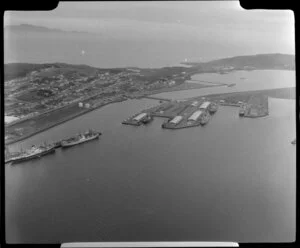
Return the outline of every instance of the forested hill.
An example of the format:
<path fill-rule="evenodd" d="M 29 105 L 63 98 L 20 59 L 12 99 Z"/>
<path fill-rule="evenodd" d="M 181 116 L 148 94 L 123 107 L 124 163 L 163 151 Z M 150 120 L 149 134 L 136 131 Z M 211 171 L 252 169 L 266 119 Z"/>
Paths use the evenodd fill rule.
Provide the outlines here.
<path fill-rule="evenodd" d="M 187 72 L 192 74 L 197 73 L 215 71 L 220 71 L 228 69 L 234 70 L 245 69 L 272 69 L 295 70 L 295 55 L 281 54 L 257 54 L 259 55 L 240 56 L 228 58 L 225 58 L 208 62 L 196 63 L 189 62 L 181 63 L 192 66 L 190 67 L 166 67 L 154 69 L 139 69 L 145 74 L 152 74 L 156 77 L 160 75 L 165 77 L 172 74 Z M 4 64 L 4 79 L 5 81 L 25 76 L 32 71 L 39 70 L 50 67 L 65 68 L 73 70 L 88 75 L 92 75 L 97 72 L 102 71 L 107 71 L 115 73 L 122 71 L 127 68 L 118 68 L 102 69 L 93 67 L 86 65 L 74 65 L 63 63 L 51 63 L 39 64 L 17 63 Z"/>

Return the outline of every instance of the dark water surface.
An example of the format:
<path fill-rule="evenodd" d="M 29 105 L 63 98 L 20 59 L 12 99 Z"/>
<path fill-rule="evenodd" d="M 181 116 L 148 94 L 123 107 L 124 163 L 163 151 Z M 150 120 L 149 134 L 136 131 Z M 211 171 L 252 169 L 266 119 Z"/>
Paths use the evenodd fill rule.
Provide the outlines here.
<path fill-rule="evenodd" d="M 295 101 L 269 98 L 270 116 L 258 119 L 238 118 L 238 108 L 220 107 L 207 126 L 174 131 L 161 129 L 161 125 L 164 119 L 156 118 L 147 126 L 135 127 L 122 125 L 121 120 L 159 102 L 148 100 L 133 100 L 109 105 L 44 132 L 13 146 L 12 150 L 47 140 L 55 140 L 89 128 L 100 130 L 103 134 L 98 141 L 94 141 L 64 150 L 58 149 L 55 154 L 13 166 L 5 166 L 6 242 L 11 243 L 54 243 L 84 241 L 226 241 L 250 242 L 259 241 L 292 241 L 295 237 L 295 195 L 296 147 L 290 143 L 295 137 Z"/>

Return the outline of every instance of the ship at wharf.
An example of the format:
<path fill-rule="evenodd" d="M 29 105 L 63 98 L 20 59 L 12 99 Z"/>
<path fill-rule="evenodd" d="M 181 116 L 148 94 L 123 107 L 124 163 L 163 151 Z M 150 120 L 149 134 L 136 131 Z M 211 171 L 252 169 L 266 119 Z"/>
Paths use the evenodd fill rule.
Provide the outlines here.
<path fill-rule="evenodd" d="M 48 145 L 42 144 L 44 145 L 37 146 L 33 145 L 30 149 L 23 151 L 25 150 L 23 150 L 19 152 L 11 153 L 5 146 L 5 164 L 10 163 L 11 165 L 27 161 L 34 159 L 41 158 L 41 157 L 55 152 L 55 145 L 53 144 Z"/>
<path fill-rule="evenodd" d="M 81 144 L 86 142 L 94 140 L 99 138 L 100 134 L 101 136 L 102 134 L 103 133 L 92 130 L 89 130 L 84 133 L 81 133 L 67 139 L 61 141 L 60 144 L 62 148 L 66 148 Z"/>

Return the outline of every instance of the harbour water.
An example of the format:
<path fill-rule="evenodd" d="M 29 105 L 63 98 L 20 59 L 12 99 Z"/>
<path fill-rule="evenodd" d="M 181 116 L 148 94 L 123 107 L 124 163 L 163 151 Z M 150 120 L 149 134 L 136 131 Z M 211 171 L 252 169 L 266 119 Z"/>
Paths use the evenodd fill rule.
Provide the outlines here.
<path fill-rule="evenodd" d="M 191 77 L 194 80 L 198 80 L 201 85 L 201 81 L 213 82 L 230 84 L 234 83 L 236 85 L 232 87 L 223 86 L 219 87 L 204 88 L 197 90 L 188 90 L 177 92 L 178 93 L 173 92 L 169 93 L 169 92 L 164 93 L 156 94 L 157 97 L 167 98 L 171 97 L 174 99 L 182 99 L 201 95 L 214 94 L 236 92 L 248 91 L 261 90 L 282 88 L 291 87 L 295 87 L 295 71 L 271 70 L 257 70 L 253 71 L 234 71 L 227 74 L 207 73 L 197 74 Z M 197 83 L 198 82 L 193 80 L 193 83 Z"/>
<path fill-rule="evenodd" d="M 102 135 L 99 139 L 64 150 L 58 149 L 55 154 L 13 166 L 5 166 L 5 179 L 6 243 L 52 243 L 88 241 L 205 241 L 270 242 L 292 242 L 295 238 L 296 148 L 290 142 L 296 137 L 295 116 L 295 101 L 269 98 L 269 116 L 257 119 L 239 118 L 238 108 L 221 106 L 206 126 L 174 131 L 160 128 L 165 119 L 157 118 L 146 126 L 135 127 L 120 124 L 124 119 L 160 102 L 148 99 L 132 100 L 109 105 L 84 115 L 11 146 L 10 149 L 16 150 L 46 141 L 54 141 L 74 134 L 89 128 L 101 131 Z M 178 92 L 166 93 L 169 97 L 176 98 Z"/>

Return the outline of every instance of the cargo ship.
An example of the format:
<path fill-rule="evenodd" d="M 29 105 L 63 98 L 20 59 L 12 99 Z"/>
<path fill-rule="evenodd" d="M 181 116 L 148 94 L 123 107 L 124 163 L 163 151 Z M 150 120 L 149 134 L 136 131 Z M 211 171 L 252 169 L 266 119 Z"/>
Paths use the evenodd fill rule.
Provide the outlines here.
<path fill-rule="evenodd" d="M 48 154 L 55 152 L 55 145 L 53 144 L 49 145 L 44 145 L 37 147 L 33 145 L 29 150 L 16 153 L 17 154 L 11 154 L 6 156 L 5 163 L 9 163 L 13 164 L 18 163 L 36 158 L 39 158 Z"/>
<path fill-rule="evenodd" d="M 211 102 L 208 108 L 209 112 L 213 114 L 214 113 L 218 110 L 218 105 L 216 103 L 212 102 Z"/>
<path fill-rule="evenodd" d="M 61 144 L 62 140 L 61 140 L 54 142 L 55 149 L 56 148 L 57 148 L 61 147 Z"/>
<path fill-rule="evenodd" d="M 241 105 L 239 111 L 239 116 L 244 116 L 245 114 L 246 106 L 245 105 Z"/>
<path fill-rule="evenodd" d="M 100 132 L 92 131 L 94 130 L 90 130 L 82 134 L 79 134 L 75 136 L 68 139 L 62 140 L 61 143 L 61 147 L 64 148 L 69 147 L 83 143 L 99 138 L 99 137 L 101 134 Z"/>
<path fill-rule="evenodd" d="M 206 111 L 201 115 L 200 120 L 200 124 L 203 125 L 207 124 L 210 119 L 210 114 Z"/>
<path fill-rule="evenodd" d="M 146 124 L 150 123 L 153 119 L 153 118 L 149 113 L 145 118 L 141 120 L 141 123 Z"/>

